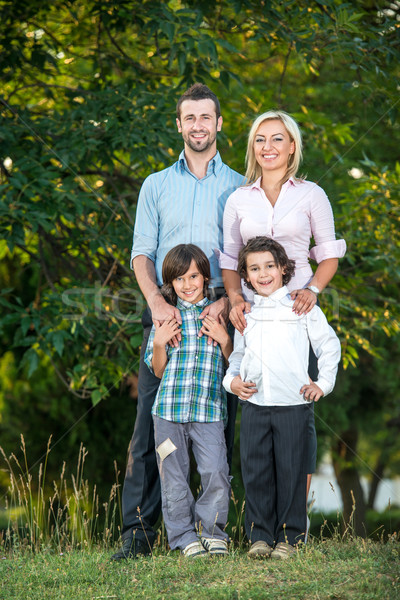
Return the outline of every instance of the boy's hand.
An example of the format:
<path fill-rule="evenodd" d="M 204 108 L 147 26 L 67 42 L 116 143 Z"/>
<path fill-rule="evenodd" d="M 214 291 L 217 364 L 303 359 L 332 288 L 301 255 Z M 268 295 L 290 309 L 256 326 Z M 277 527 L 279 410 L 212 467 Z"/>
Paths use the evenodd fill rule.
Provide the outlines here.
<path fill-rule="evenodd" d="M 175 318 L 179 325 L 183 322 L 179 310 L 166 302 L 164 298 L 159 294 L 152 301 L 150 307 L 152 315 L 152 319 L 155 326 L 158 322 L 158 326 L 167 321 Z M 179 330 L 178 334 L 172 337 L 168 344 L 172 347 L 178 347 L 181 340 L 181 335 Z"/>
<path fill-rule="evenodd" d="M 216 319 L 209 315 L 204 317 L 202 327 L 202 332 L 206 335 L 210 337 L 215 341 L 222 346 L 226 343 L 229 337 L 224 319 L 221 315 Z"/>
<path fill-rule="evenodd" d="M 315 384 L 317 383 L 312 382 L 310 383 L 302 386 L 300 390 L 300 394 L 303 394 L 304 399 L 309 402 L 313 402 L 311 401 L 317 402 L 324 394 L 320 387 Z"/>
<path fill-rule="evenodd" d="M 179 338 L 180 340 L 180 323 L 173 317 L 172 317 L 162 322 L 154 319 L 153 321 L 155 326 L 154 345 L 164 346 L 168 343 L 175 338 L 175 340 Z M 178 343 L 175 345 L 179 345 Z"/>
<path fill-rule="evenodd" d="M 227 318 L 229 302 L 227 298 L 223 297 L 209 305 L 203 310 L 198 318 L 204 321 L 205 316 L 209 316 L 217 320 L 220 316 L 224 319 Z M 208 336 L 208 344 L 214 343 L 214 347 L 218 343 L 210 336 Z M 200 338 L 203 334 L 207 336 L 204 326 L 202 326 L 199 333 Z"/>
<path fill-rule="evenodd" d="M 231 389 L 233 393 L 243 400 L 248 400 L 253 394 L 257 393 L 256 384 L 252 382 L 243 382 L 239 374 L 232 380 L 231 385 Z"/>

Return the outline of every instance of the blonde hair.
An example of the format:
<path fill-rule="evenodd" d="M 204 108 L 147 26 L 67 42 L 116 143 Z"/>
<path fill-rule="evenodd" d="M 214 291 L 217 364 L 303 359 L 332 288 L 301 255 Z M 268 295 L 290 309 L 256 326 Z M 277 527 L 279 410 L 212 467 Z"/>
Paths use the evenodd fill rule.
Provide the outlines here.
<path fill-rule="evenodd" d="M 291 177 L 296 177 L 302 158 L 302 136 L 298 125 L 292 117 L 283 111 L 278 111 L 270 110 L 257 117 L 253 123 L 249 133 L 246 155 L 246 176 L 248 185 L 254 183 L 262 174 L 262 170 L 255 157 L 254 146 L 254 142 L 258 129 L 263 122 L 269 120 L 278 120 L 282 122 L 288 133 L 291 141 L 295 144 L 294 153 L 289 156 L 287 169 L 284 177 L 282 183 Z"/>

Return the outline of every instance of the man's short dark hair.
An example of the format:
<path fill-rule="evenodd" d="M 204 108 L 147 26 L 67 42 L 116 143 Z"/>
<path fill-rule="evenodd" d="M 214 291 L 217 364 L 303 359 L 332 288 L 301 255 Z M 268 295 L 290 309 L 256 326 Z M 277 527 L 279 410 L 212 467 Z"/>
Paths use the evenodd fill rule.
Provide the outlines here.
<path fill-rule="evenodd" d="M 213 101 L 215 106 L 216 115 L 217 119 L 221 116 L 220 105 L 219 101 L 217 97 L 206 85 L 199 83 L 195 83 L 180 97 L 177 103 L 176 109 L 177 117 L 180 121 L 181 115 L 181 107 L 182 103 L 186 100 L 194 100 L 196 101 L 205 99 L 209 99 Z"/>
<path fill-rule="evenodd" d="M 245 281 L 246 286 L 250 289 L 254 290 L 253 286 L 247 281 L 247 258 L 250 253 L 261 252 L 270 252 L 274 259 L 276 265 L 284 269 L 283 278 L 283 285 L 287 284 L 293 276 L 295 271 L 295 260 L 289 259 L 283 246 L 271 238 L 264 236 L 257 236 L 250 239 L 244 247 L 240 250 L 238 260 L 238 271 L 240 275 Z"/>

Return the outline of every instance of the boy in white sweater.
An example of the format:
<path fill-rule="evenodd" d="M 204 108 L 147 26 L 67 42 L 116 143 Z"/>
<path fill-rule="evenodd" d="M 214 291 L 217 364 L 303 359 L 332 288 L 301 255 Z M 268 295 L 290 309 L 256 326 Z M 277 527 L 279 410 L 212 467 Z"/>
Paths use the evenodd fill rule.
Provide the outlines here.
<path fill-rule="evenodd" d="M 289 282 L 294 272 L 295 261 L 289 259 L 284 249 L 278 242 L 263 236 L 250 239 L 239 255 L 238 271 L 255 294 L 252 310 L 246 316 L 247 325 L 243 335 L 235 331 L 234 349 L 224 381 L 225 388 L 240 397 L 242 408 L 241 433 L 241 465 L 246 497 L 245 529 L 252 546 L 248 555 L 278 558 L 287 558 L 295 552 L 295 546 L 304 539 L 306 528 L 307 432 L 311 403 L 330 393 L 334 386 L 340 354 L 340 342 L 320 308 L 316 306 L 308 313 L 300 316 L 293 312 L 293 303 L 285 284 Z M 319 378 L 315 383 L 308 377 L 309 343 L 318 359 Z"/>

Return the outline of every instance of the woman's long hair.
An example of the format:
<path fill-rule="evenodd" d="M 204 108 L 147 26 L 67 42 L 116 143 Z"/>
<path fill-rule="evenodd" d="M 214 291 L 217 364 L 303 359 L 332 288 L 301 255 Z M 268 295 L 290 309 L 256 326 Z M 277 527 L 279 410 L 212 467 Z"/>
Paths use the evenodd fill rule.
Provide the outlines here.
<path fill-rule="evenodd" d="M 280 120 L 288 132 L 290 139 L 295 145 L 294 153 L 289 156 L 287 169 L 284 177 L 282 183 L 292 177 L 296 177 L 297 172 L 302 159 L 302 136 L 298 125 L 292 117 L 283 111 L 278 111 L 270 110 L 257 117 L 253 123 L 249 133 L 246 157 L 246 171 L 247 185 L 254 183 L 262 174 L 262 170 L 256 159 L 254 149 L 254 142 L 256 135 L 258 129 L 263 122 L 269 120 Z"/>

